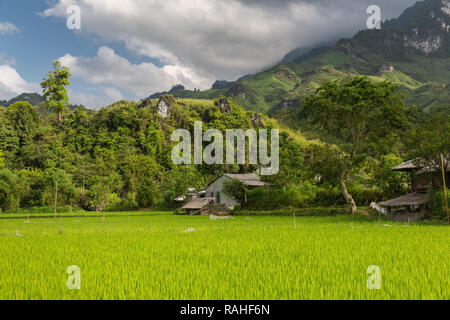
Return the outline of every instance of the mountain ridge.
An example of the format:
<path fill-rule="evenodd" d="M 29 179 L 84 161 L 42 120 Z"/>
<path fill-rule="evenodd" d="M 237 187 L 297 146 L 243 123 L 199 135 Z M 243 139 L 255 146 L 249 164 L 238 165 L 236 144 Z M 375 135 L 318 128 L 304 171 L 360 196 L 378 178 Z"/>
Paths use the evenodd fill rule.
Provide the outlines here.
<path fill-rule="evenodd" d="M 236 82 L 229 87 L 220 89 L 211 89 L 199 92 L 176 92 L 175 97 L 216 98 L 222 95 L 233 98 L 239 104 L 252 111 L 266 112 L 284 105 L 299 105 L 295 101 L 301 100 L 303 96 L 312 93 L 323 81 L 360 75 L 366 75 L 375 80 L 389 80 L 395 83 L 406 92 L 408 104 L 416 104 L 423 109 L 435 107 L 450 102 L 448 86 L 450 82 L 450 0 L 424 0 L 407 9 L 397 18 L 386 21 L 382 24 L 381 30 L 361 30 L 349 39 L 341 39 L 332 47 L 304 59 L 298 58 L 288 62 L 283 62 L 268 69 Z"/>

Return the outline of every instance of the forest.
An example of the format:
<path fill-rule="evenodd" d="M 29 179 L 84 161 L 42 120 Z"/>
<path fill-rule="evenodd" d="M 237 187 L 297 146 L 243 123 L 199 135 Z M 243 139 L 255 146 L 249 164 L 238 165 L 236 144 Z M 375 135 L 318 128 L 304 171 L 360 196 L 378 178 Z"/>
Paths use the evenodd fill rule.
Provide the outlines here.
<path fill-rule="evenodd" d="M 213 128 L 225 133 L 227 129 L 260 129 L 254 124 L 255 112 L 246 111 L 229 98 L 230 110 L 223 110 L 212 100 L 171 98 L 170 116 L 164 118 L 154 110 L 159 99 L 148 99 L 141 101 L 119 101 L 98 111 L 82 107 L 70 107 L 65 86 L 69 85 L 70 70 L 56 63 L 42 83 L 45 101 L 34 106 L 27 102 L 19 101 L 6 108 L 0 106 L 0 209 L 4 212 L 14 213 L 26 208 L 30 212 L 86 210 L 91 211 L 119 211 L 141 209 L 176 209 L 175 198 L 186 193 L 190 187 L 200 191 L 222 173 L 251 173 L 257 171 L 257 166 L 248 164 L 240 165 L 175 165 L 171 159 L 171 152 L 176 143 L 171 141 L 171 134 L 176 129 L 186 129 L 193 133 L 195 121 L 203 121 L 203 131 Z M 450 109 L 448 105 L 424 111 L 412 105 L 405 105 L 405 94 L 388 80 L 380 81 L 357 77 L 324 82 L 315 93 L 305 97 L 303 106 L 293 114 L 288 124 L 260 113 L 262 126 L 267 129 L 280 128 L 280 172 L 276 175 L 262 177 L 270 183 L 270 187 L 246 191 L 248 200 L 243 206 L 253 210 L 348 206 L 351 213 L 356 213 L 357 207 L 401 195 L 408 191 L 405 174 L 391 171 L 392 167 L 410 159 L 421 157 L 450 159 Z M 438 217 L 444 217 L 443 201 L 439 200 L 435 212 Z"/>

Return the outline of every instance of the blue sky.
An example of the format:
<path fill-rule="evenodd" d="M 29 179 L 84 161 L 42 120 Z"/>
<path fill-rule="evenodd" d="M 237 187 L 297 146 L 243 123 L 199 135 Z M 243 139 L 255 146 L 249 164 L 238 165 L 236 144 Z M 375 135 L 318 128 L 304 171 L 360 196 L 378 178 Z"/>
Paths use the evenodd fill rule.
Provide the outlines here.
<path fill-rule="evenodd" d="M 216 79 L 233 80 L 245 74 L 256 72 L 276 63 L 289 51 L 297 47 L 307 47 L 353 34 L 365 26 L 367 5 L 374 1 L 338 0 L 332 2 L 323 0 L 260 0 L 198 0 L 192 1 L 174 0 L 0 0 L 0 100 L 12 98 L 23 91 L 40 91 L 39 84 L 54 60 L 59 59 L 73 71 L 69 91 L 71 103 L 97 108 L 122 98 L 131 99 L 143 98 L 157 91 L 168 90 L 173 85 L 180 83 L 191 89 L 208 89 Z M 387 0 L 379 0 L 384 18 L 391 18 L 399 15 L 407 7 L 413 4 L 414 0 L 398 0 L 393 4 Z M 67 9 L 71 5 L 77 5 L 81 11 L 81 30 L 69 30 L 66 25 Z"/>
<path fill-rule="evenodd" d="M 56 60 L 67 53 L 77 56 L 95 56 L 99 48 L 106 45 L 111 48 L 119 55 L 134 63 L 149 61 L 159 66 L 163 65 L 158 60 L 143 56 L 127 50 L 122 41 L 106 41 L 94 34 L 86 35 L 76 30 L 69 30 L 66 25 L 66 20 L 56 17 L 44 17 L 40 14 L 57 1 L 23 0 L 0 0 L 0 22 L 8 22 L 16 26 L 20 30 L 12 33 L 7 33 L 0 36 L 0 63 L 9 62 L 24 80 L 38 85 L 52 65 L 52 61 Z M 72 79 L 71 89 L 83 92 L 95 92 L 95 88 L 84 82 Z M 130 98 L 136 98 L 137 96 L 125 91 L 125 95 Z M 10 98 L 10 95 L 1 99 Z"/>

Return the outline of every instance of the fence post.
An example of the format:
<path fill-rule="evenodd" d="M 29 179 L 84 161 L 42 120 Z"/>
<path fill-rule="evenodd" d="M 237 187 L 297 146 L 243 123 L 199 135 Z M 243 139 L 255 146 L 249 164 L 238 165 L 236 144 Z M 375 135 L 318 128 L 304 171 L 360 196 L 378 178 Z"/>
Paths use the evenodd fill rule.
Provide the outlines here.
<path fill-rule="evenodd" d="M 444 162 L 442 154 L 441 156 L 442 172 L 443 178 L 443 182 L 444 194 L 445 198 L 446 210 L 448 221 L 449 225 L 450 223 L 450 216 L 448 204 L 448 199 L 446 186 L 445 175 Z"/>
<path fill-rule="evenodd" d="M 294 211 L 294 230 L 296 230 L 296 216 Z"/>

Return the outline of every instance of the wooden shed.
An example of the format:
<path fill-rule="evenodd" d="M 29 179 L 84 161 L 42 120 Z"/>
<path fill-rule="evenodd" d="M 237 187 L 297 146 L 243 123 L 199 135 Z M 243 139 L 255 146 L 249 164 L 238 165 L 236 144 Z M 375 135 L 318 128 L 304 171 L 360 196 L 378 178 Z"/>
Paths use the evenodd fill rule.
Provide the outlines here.
<path fill-rule="evenodd" d="M 208 197 L 204 197 L 206 198 L 196 198 L 192 200 L 180 209 L 182 210 L 186 210 L 186 213 L 192 215 L 208 215 L 212 212 L 212 208 L 214 200 L 215 199 Z"/>
<path fill-rule="evenodd" d="M 408 177 L 409 194 L 403 196 L 378 203 L 379 206 L 387 208 L 387 216 L 390 220 L 399 221 L 415 221 L 419 220 L 421 214 L 426 215 L 428 214 L 428 204 L 429 200 L 428 195 L 428 190 L 433 187 L 440 187 L 442 184 L 442 173 L 438 172 L 439 165 L 432 165 L 420 158 L 418 158 L 403 163 L 392 168 L 393 171 L 398 171 L 407 173 Z M 448 166 L 446 172 L 446 179 L 450 179 L 450 166 Z"/>
<path fill-rule="evenodd" d="M 415 192 L 401 197 L 385 201 L 378 204 L 379 206 L 387 208 L 387 216 L 390 220 L 397 221 L 418 221 L 420 218 L 420 213 L 424 211 L 424 206 L 426 206 L 428 202 L 428 194 L 426 193 Z"/>

